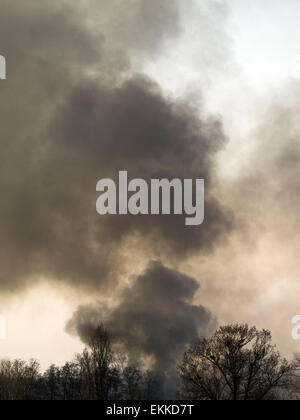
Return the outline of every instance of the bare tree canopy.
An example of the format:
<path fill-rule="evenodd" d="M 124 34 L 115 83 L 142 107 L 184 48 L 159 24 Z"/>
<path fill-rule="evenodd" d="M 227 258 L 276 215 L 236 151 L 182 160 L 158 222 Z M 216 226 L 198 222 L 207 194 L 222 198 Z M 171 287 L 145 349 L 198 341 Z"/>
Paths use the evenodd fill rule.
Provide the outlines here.
<path fill-rule="evenodd" d="M 202 339 L 186 352 L 182 363 L 179 367 L 179 371 L 183 384 L 182 394 L 184 398 L 199 400 L 252 400 L 275 399 L 286 386 L 292 375 L 295 365 L 282 358 L 276 348 L 271 343 L 271 333 L 266 330 L 259 331 L 256 327 L 251 328 L 247 325 L 237 325 L 222 326 L 210 339 Z"/>
<path fill-rule="evenodd" d="M 150 369 L 146 362 L 135 363 L 126 353 L 119 353 L 111 343 L 109 333 L 102 324 L 90 331 L 89 346 L 71 362 L 67 362 L 63 367 L 52 365 L 41 375 L 38 361 L 32 360 L 26 363 L 20 360 L 12 361 L 4 360 L 0 362 L 0 400 L 96 400 L 100 401 L 181 399 L 188 400 L 260 400 L 267 399 L 300 400 L 300 355 L 296 355 L 293 363 L 283 359 L 271 342 L 271 333 L 265 330 L 259 331 L 246 325 L 230 325 L 219 328 L 211 338 L 200 340 L 184 354 L 182 363 L 177 370 L 182 381 L 182 390 L 175 396 L 169 389 L 167 371 Z M 174 378 L 178 392 L 177 381 L 178 377 Z"/>

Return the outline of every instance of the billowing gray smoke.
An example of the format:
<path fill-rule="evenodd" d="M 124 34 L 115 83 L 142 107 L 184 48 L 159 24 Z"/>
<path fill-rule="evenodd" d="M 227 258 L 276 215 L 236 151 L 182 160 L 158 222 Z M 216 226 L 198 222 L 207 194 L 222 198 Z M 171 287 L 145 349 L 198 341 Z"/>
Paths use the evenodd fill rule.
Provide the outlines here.
<path fill-rule="evenodd" d="M 110 311 L 105 308 L 86 306 L 80 307 L 69 322 L 67 327 L 68 331 L 81 337 L 82 341 L 88 344 L 91 336 L 96 327 L 103 321 L 109 330 L 114 346 L 118 345 L 129 357 L 131 362 L 144 362 L 145 358 L 150 359 L 152 369 L 165 373 L 172 384 L 176 386 L 174 379 L 177 364 L 185 350 L 186 346 L 196 341 L 200 336 L 206 336 L 211 333 L 216 325 L 212 316 L 202 305 L 193 305 L 193 299 L 199 288 L 197 281 L 178 272 L 167 268 L 156 262 L 152 262 L 145 273 L 137 278 L 132 288 L 128 288 L 124 293 L 120 303 L 116 309 Z"/>
<path fill-rule="evenodd" d="M 69 322 L 67 327 L 69 331 L 78 334 L 85 343 L 89 342 L 93 330 L 103 321 L 106 325 L 115 344 L 122 344 L 133 360 L 139 360 L 146 356 L 151 356 L 153 366 L 157 369 L 165 371 L 173 370 L 177 360 L 182 354 L 187 344 L 192 343 L 200 336 L 206 336 L 215 325 L 210 313 L 202 306 L 193 305 L 193 299 L 199 288 L 197 281 L 178 272 L 167 268 L 157 262 L 153 262 L 144 273 L 137 278 L 133 286 L 125 291 L 118 307 L 112 311 L 108 311 L 104 308 L 80 307 Z"/>
<path fill-rule="evenodd" d="M 165 45 L 180 32 L 179 0 L 102 0 L 60 1 L 44 2 L 29 0 L 21 4 L 15 0 L 2 0 L 0 20 L 1 53 L 6 56 L 8 64 L 8 79 L 1 87 L 0 117 L 1 127 L 0 187 L 1 191 L 0 224 L 0 286 L 3 291 L 32 286 L 36 278 L 41 277 L 63 282 L 85 289 L 89 288 L 106 296 L 122 279 L 125 264 L 129 265 L 134 251 L 126 246 L 133 241 L 144 259 L 159 259 L 171 266 L 196 252 L 207 253 L 232 230 L 234 223 L 232 215 L 215 197 L 215 162 L 217 154 L 226 142 L 221 123 L 217 118 L 200 117 L 198 110 L 165 94 L 155 82 L 137 72 L 135 66 L 146 57 L 161 53 Z M 94 318 L 104 318 L 116 342 L 122 344 L 131 357 L 141 359 L 146 355 L 152 356 L 155 367 L 169 372 L 187 344 L 208 331 L 212 316 L 202 307 L 193 305 L 192 300 L 198 287 L 196 281 L 154 263 L 145 274 L 137 278 L 131 289 L 125 292 L 118 307 L 114 311 L 103 314 L 93 309 L 81 308 L 70 323 L 83 339 Z M 206 178 L 206 221 L 202 227 L 186 228 L 182 217 L 99 217 L 96 213 L 96 183 L 100 178 L 117 176 L 119 170 L 128 170 L 130 177 L 149 178 Z"/>
<path fill-rule="evenodd" d="M 218 119 L 201 120 L 194 108 L 165 96 L 157 85 L 145 76 L 136 76 L 129 70 L 132 51 L 153 51 L 168 34 L 176 35 L 178 1 L 151 2 L 151 8 L 142 0 L 133 2 L 123 13 L 122 32 L 127 28 L 128 50 L 121 52 L 114 21 L 115 4 L 105 1 L 97 2 L 96 11 L 102 15 L 100 21 L 104 34 L 90 35 L 87 21 L 76 12 L 76 5 L 71 9 L 68 2 L 44 6 L 33 0 L 28 1 L 24 6 L 4 0 L 0 20 L 0 38 L 8 63 L 8 81 L 1 86 L 1 173 L 0 184 L 2 197 L 1 214 L 1 285 L 4 289 L 22 286 L 37 276 L 51 278 L 84 287 L 102 287 L 119 278 L 122 265 L 119 249 L 134 237 L 138 240 L 140 250 L 145 249 L 150 256 L 177 260 L 198 250 L 208 252 L 218 240 L 225 236 L 232 229 L 232 217 L 214 197 L 214 165 L 216 154 L 226 142 Z M 206 178 L 206 221 L 203 227 L 187 229 L 180 217 L 112 217 L 100 218 L 95 210 L 97 180 L 104 177 L 115 177 L 120 169 L 127 169 L 130 177 Z M 133 18 L 140 36 L 138 40 L 131 34 Z M 146 40 L 143 44 L 140 38 L 145 31 Z"/>

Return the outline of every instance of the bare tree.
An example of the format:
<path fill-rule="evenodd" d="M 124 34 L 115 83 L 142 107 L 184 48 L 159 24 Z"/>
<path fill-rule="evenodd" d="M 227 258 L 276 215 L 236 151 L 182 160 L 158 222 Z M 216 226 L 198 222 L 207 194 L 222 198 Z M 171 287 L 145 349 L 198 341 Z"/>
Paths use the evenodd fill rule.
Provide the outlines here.
<path fill-rule="evenodd" d="M 32 359 L 27 363 L 25 363 L 23 377 L 23 399 L 26 400 L 30 400 L 35 399 L 37 391 L 36 386 L 39 377 L 40 365 L 38 361 L 34 359 Z"/>
<path fill-rule="evenodd" d="M 93 373 L 91 360 L 90 355 L 87 349 L 85 349 L 82 354 L 78 354 L 76 358 L 80 371 L 80 400 L 95 400 L 95 393 L 94 388 Z"/>
<path fill-rule="evenodd" d="M 144 382 L 144 395 L 143 399 L 148 400 L 160 400 L 164 394 L 164 392 L 165 376 L 163 372 L 149 370 L 145 372 L 143 380 Z"/>
<path fill-rule="evenodd" d="M 11 360 L 2 360 L 0 363 L 0 400 L 27 400 L 34 399 L 35 390 L 35 386 L 38 379 L 40 366 L 36 360 L 31 360 L 27 363 L 21 360 L 9 361 Z"/>
<path fill-rule="evenodd" d="M 79 380 L 80 376 L 79 367 L 77 363 L 70 363 L 68 362 L 61 368 L 60 375 L 62 386 L 62 394 L 63 400 L 68 401 L 76 400 L 79 395 Z"/>
<path fill-rule="evenodd" d="M 110 367 L 112 360 L 112 352 L 111 345 L 108 333 L 104 326 L 100 325 L 96 330 L 90 341 L 91 356 L 93 368 L 95 386 L 96 398 L 98 400 L 108 400 L 110 387 Z"/>
<path fill-rule="evenodd" d="M 54 365 L 51 365 L 44 375 L 46 381 L 46 385 L 48 394 L 48 399 L 53 400 L 55 400 L 59 398 L 60 394 L 60 368 Z"/>
<path fill-rule="evenodd" d="M 136 400 L 141 399 L 141 395 L 142 391 L 141 387 L 142 385 L 143 374 L 140 369 L 138 365 L 129 365 L 124 369 L 123 373 L 125 393 L 125 399 L 132 400 Z"/>
<path fill-rule="evenodd" d="M 300 353 L 296 353 L 294 358 L 294 362 L 295 370 L 294 374 L 290 380 L 288 388 L 288 392 L 287 394 L 289 399 L 292 400 L 300 400 Z"/>
<path fill-rule="evenodd" d="M 205 400 L 258 400 L 278 398 L 280 391 L 287 386 L 294 371 L 295 365 L 282 358 L 276 349 L 271 343 L 271 332 L 264 330 L 259 332 L 255 327 L 251 328 L 247 325 L 231 325 L 222 327 L 209 339 L 202 339 L 186 352 L 182 363 L 179 367 L 179 371 L 183 385 L 182 396 L 186 398 Z"/>
<path fill-rule="evenodd" d="M 82 354 L 77 356 L 77 361 L 80 367 L 81 389 L 81 398 L 85 400 L 109 400 L 110 392 L 115 382 L 116 371 L 113 365 L 114 360 L 108 333 L 104 326 L 100 325 L 91 337 L 89 344 L 89 348 L 84 350 Z"/>

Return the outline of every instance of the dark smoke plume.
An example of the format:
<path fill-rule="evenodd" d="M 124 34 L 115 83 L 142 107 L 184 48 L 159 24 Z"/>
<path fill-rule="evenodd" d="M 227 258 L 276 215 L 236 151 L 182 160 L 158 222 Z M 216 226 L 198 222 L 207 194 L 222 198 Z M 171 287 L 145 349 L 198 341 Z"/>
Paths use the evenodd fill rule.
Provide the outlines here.
<path fill-rule="evenodd" d="M 192 343 L 202 336 L 206 336 L 212 332 L 216 324 L 210 312 L 200 305 L 193 304 L 193 299 L 199 288 L 197 281 L 178 272 L 167 268 L 157 262 L 153 262 L 144 273 L 137 278 L 133 286 L 125 291 L 117 308 L 111 311 L 93 306 L 84 306 L 79 308 L 67 325 L 67 330 L 81 338 L 87 345 L 96 327 L 103 322 L 108 329 L 114 345 L 118 347 L 128 355 L 130 361 L 143 363 L 147 360 L 151 360 L 151 368 L 164 373 L 173 381 L 176 374 L 176 367 L 187 345 Z"/>
<path fill-rule="evenodd" d="M 79 309 L 69 324 L 69 331 L 77 332 L 84 341 L 99 320 L 104 322 L 111 333 L 115 344 L 123 348 L 133 361 L 150 358 L 153 369 L 162 371 L 172 381 L 175 366 L 185 347 L 199 336 L 209 334 L 215 321 L 205 308 L 192 302 L 199 287 L 196 281 L 174 270 L 180 262 L 197 253 L 207 255 L 231 233 L 235 223 L 233 215 L 216 197 L 217 184 L 216 159 L 219 152 L 227 143 L 220 118 L 206 116 L 204 112 L 168 94 L 141 71 L 143 60 L 155 60 L 180 33 L 180 0 L 83 0 L 46 2 L 31 0 L 19 3 L 14 0 L 2 0 L 0 22 L 1 53 L 7 57 L 8 79 L 1 87 L 1 133 L 0 182 L 1 196 L 0 219 L 0 286 L 3 291 L 33 287 L 39 278 L 65 283 L 77 289 L 92 291 L 99 297 L 114 296 L 115 289 L 135 267 L 135 277 L 132 286 L 113 302 L 116 309 L 99 310 L 93 306 Z M 96 182 L 102 178 L 116 178 L 119 170 L 127 170 L 130 178 L 204 178 L 206 183 L 205 225 L 193 228 L 185 226 L 185 217 L 179 216 L 121 216 L 99 217 L 96 212 Z M 153 259 L 159 259 L 163 264 L 154 263 L 138 278 L 137 273 Z M 137 269 L 134 260 L 136 255 L 142 262 Z"/>
<path fill-rule="evenodd" d="M 0 259 L 1 267 L 0 284 L 3 289 L 13 289 L 31 284 L 37 277 L 50 278 L 83 287 L 99 288 L 119 279 L 124 257 L 128 262 L 132 250 L 120 253 L 133 238 L 144 256 L 176 261 L 197 251 L 206 253 L 232 230 L 233 217 L 214 196 L 216 154 L 226 144 L 220 121 L 215 118 L 200 118 L 196 109 L 165 95 L 157 85 L 144 75 L 134 75 L 130 62 L 135 57 L 158 50 L 168 38 L 176 36 L 180 27 L 178 1 L 149 2 L 138 0 L 124 3 L 119 1 L 81 2 L 54 2 L 50 5 L 30 0 L 23 5 L 5 0 L 1 4 L 0 29 L 1 44 L 8 61 L 8 81 L 1 86 L 1 157 L 1 207 L 0 212 L 1 236 Z M 104 177 L 115 177 L 120 169 L 127 169 L 130 177 L 206 178 L 206 221 L 202 227 L 186 229 L 183 217 L 99 217 L 95 210 L 97 180 Z M 91 9 L 99 18 L 98 32 L 90 30 Z M 89 14 L 80 4 L 90 7 Z M 114 13 L 119 5 L 121 14 Z M 123 16 L 119 27 L 118 16 Z"/>

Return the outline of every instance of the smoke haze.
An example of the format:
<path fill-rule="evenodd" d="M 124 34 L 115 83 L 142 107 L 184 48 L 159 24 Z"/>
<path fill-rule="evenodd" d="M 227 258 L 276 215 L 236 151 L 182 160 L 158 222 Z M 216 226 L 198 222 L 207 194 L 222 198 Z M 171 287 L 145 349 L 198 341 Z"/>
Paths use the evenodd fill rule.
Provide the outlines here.
<path fill-rule="evenodd" d="M 298 278 L 299 160 L 299 79 L 293 79 L 274 90 L 266 86 L 259 95 L 246 80 L 242 70 L 232 64 L 235 45 L 228 33 L 228 22 L 236 7 L 225 1 L 191 1 L 189 10 L 178 0 L 123 0 L 28 1 L 2 0 L 0 20 L 1 53 L 7 58 L 8 79 L 1 84 L 0 118 L 1 124 L 0 188 L 1 192 L 0 223 L 0 285 L 3 304 L 9 295 L 33 290 L 42 280 L 62 293 L 65 288 L 79 295 L 66 329 L 86 343 L 96 323 L 104 322 L 111 333 L 113 341 L 133 359 L 145 361 L 172 378 L 172 369 L 188 344 L 200 336 L 210 334 L 218 322 L 248 322 L 275 330 L 275 336 L 287 354 L 296 349 L 289 339 L 290 318 L 297 313 Z M 204 178 L 206 183 L 205 224 L 191 229 L 184 225 L 184 216 L 108 216 L 101 218 L 96 212 L 96 182 L 102 178 L 116 178 L 120 170 L 127 170 L 131 178 Z M 250 12 L 264 16 L 268 0 L 258 4 L 255 0 Z"/>

